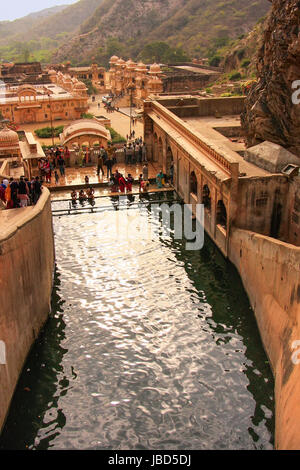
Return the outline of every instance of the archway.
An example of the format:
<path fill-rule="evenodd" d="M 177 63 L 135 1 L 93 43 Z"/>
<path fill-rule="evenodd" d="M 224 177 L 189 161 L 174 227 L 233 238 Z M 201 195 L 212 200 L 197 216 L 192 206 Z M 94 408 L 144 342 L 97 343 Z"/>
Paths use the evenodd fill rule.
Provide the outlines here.
<path fill-rule="evenodd" d="M 190 193 L 192 193 L 197 196 L 198 192 L 198 184 L 196 175 L 194 171 L 192 171 L 190 175 Z"/>
<path fill-rule="evenodd" d="M 221 225 L 222 227 L 226 229 L 227 227 L 227 211 L 222 199 L 217 202 L 217 206 L 216 223 L 217 225 Z"/>
<path fill-rule="evenodd" d="M 157 162 L 158 160 L 158 138 L 156 132 L 153 136 L 153 161 Z"/>
<path fill-rule="evenodd" d="M 170 170 L 174 160 L 173 158 L 173 154 L 171 149 L 168 145 L 166 156 L 166 171 L 167 175 L 170 175 Z"/>
<path fill-rule="evenodd" d="M 202 192 L 202 202 L 206 210 L 207 209 L 210 213 L 211 209 L 211 199 L 210 190 L 207 184 L 206 183 L 203 187 Z"/>
<path fill-rule="evenodd" d="M 159 165 L 163 166 L 163 145 L 161 137 L 159 137 L 158 144 L 158 161 Z"/>

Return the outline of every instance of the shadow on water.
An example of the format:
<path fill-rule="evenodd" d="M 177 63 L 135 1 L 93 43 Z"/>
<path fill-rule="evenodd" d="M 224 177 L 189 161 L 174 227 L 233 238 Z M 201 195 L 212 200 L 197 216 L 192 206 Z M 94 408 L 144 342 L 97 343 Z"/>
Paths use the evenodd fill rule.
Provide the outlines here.
<path fill-rule="evenodd" d="M 232 334 L 237 334 L 241 336 L 245 347 L 244 354 L 248 360 L 243 365 L 243 372 L 249 380 L 248 390 L 252 395 L 256 404 L 255 411 L 251 419 L 254 427 L 247 428 L 254 444 L 260 439 L 255 430 L 263 420 L 270 434 L 270 444 L 274 445 L 275 423 L 274 380 L 267 356 L 263 347 L 255 316 L 237 270 L 233 264 L 226 260 L 220 251 L 206 234 L 203 248 L 199 251 L 187 251 L 184 247 L 186 240 L 168 240 L 161 238 L 161 242 L 171 248 L 175 254 L 176 258 L 184 264 L 187 275 L 198 292 L 203 292 L 204 296 L 203 300 L 211 306 L 212 317 L 206 317 L 206 322 L 209 326 L 211 334 L 216 344 L 222 347 L 231 341 Z M 201 313 L 195 308 L 195 314 L 201 319 Z M 205 308 L 202 314 L 205 315 Z"/>
<path fill-rule="evenodd" d="M 48 409 L 57 408 L 57 415 L 53 417 L 52 430 L 57 429 L 58 431 L 64 427 L 66 419 L 63 413 L 58 407 L 58 400 L 62 393 L 67 393 L 69 382 L 65 376 L 62 365 L 62 359 L 67 350 L 62 348 L 60 344 L 65 337 L 64 331 L 65 325 L 63 318 L 63 306 L 64 302 L 59 295 L 60 289 L 60 275 L 55 268 L 51 312 L 48 320 L 29 354 L 24 368 L 17 385 L 10 409 L 9 415 L 0 438 L 0 449 L 10 450 L 33 449 L 43 450 L 49 448 L 51 440 L 55 438 L 56 433 L 52 432 L 50 437 L 45 437 L 37 442 L 37 432 L 45 426 L 45 415 Z M 49 417 L 46 425 L 49 427 Z M 26 434 L 26 442 L 23 441 Z"/>

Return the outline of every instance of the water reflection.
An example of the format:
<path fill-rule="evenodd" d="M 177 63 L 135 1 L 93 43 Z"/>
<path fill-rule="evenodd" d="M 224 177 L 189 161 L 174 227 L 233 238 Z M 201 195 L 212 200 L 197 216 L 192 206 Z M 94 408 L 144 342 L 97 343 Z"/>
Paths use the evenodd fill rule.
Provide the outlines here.
<path fill-rule="evenodd" d="M 54 299 L 53 315 L 26 366 L 1 443 L 2 448 L 24 448 L 24 437 L 29 448 L 84 449 L 272 449 L 274 424 L 273 382 L 251 309 L 237 273 L 208 239 L 200 252 L 185 252 L 185 241 L 174 240 L 171 233 L 166 237 L 156 231 L 152 240 L 144 236 L 128 238 L 126 231 L 126 210 L 62 217 L 54 220 L 58 269 Z M 129 215 L 138 220 L 145 217 L 155 229 L 158 223 L 139 209 L 129 208 Z M 24 387 L 32 385 L 33 389 L 23 410 Z M 27 367 L 33 371 L 31 383 L 27 379 Z M 117 222 L 120 231 L 116 239 Z"/>

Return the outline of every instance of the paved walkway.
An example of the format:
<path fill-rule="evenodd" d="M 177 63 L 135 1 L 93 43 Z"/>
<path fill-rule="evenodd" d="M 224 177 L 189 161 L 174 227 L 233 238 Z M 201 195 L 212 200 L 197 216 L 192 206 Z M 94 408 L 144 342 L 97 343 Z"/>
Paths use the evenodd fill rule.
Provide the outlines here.
<path fill-rule="evenodd" d="M 118 112 L 109 113 L 105 110 L 104 105 L 101 101 L 102 95 L 96 95 L 96 100 L 93 104 L 90 98 L 89 103 L 89 112 L 97 116 L 103 116 L 111 120 L 111 127 L 115 129 L 119 134 L 126 138 L 126 136 L 130 134 L 130 118 Z M 143 137 L 143 122 L 137 121 L 136 125 L 131 129 L 135 131 L 135 137 Z M 124 108 L 125 112 L 129 114 L 128 108 Z M 98 109 L 98 103 L 100 103 L 100 109 Z M 123 109 L 120 108 L 121 112 Z"/>
<path fill-rule="evenodd" d="M 66 174 L 63 178 L 61 175 L 58 184 L 56 184 L 53 175 L 52 178 L 51 184 L 43 183 L 47 188 L 57 190 L 80 185 L 85 185 L 85 176 L 89 176 L 89 184 L 95 185 L 96 184 L 107 184 L 109 180 L 106 173 L 103 177 L 100 171 L 100 176 L 97 176 L 97 169 L 94 165 L 90 167 L 78 168 L 66 168 Z M 138 180 L 139 176 L 142 172 L 143 164 L 129 165 L 125 165 L 125 163 L 119 163 L 113 166 L 113 173 L 118 169 L 120 173 L 126 176 L 130 173 L 135 180 Z M 148 176 L 150 179 L 155 178 L 160 170 L 160 168 L 156 162 L 148 162 Z M 103 170 L 107 170 L 105 166 Z"/>

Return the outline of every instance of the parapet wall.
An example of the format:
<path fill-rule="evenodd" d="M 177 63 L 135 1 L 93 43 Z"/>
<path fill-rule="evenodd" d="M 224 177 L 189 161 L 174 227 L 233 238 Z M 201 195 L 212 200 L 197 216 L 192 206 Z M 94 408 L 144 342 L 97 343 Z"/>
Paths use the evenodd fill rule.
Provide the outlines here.
<path fill-rule="evenodd" d="M 20 209 L 2 211 L 0 215 L 1 224 L 0 229 L 0 370 L 0 432 L 4 423 L 17 382 L 27 355 L 41 328 L 47 319 L 50 309 L 54 261 L 54 245 L 50 197 L 49 191 L 45 188 L 36 206 Z"/>
<path fill-rule="evenodd" d="M 231 233 L 229 258 L 238 269 L 254 311 L 264 346 L 270 360 L 275 379 L 275 394 L 276 416 L 275 444 L 277 449 L 293 450 L 300 449 L 300 409 L 299 405 L 300 387 L 300 248 L 253 232 L 234 228 Z M 299 341 L 298 346 L 294 341 Z"/>

